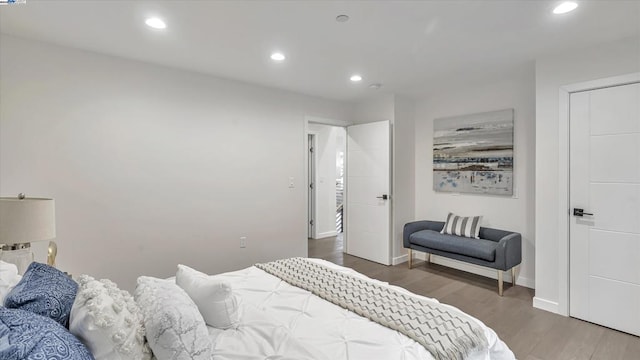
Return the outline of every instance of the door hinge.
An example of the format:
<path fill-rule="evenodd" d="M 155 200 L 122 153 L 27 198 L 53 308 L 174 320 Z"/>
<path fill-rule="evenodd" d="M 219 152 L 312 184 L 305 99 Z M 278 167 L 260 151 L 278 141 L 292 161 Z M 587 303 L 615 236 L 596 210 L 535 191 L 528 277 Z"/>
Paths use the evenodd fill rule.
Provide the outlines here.
<path fill-rule="evenodd" d="M 314 183 L 310 183 L 309 187 L 311 188 L 309 189 L 314 189 Z"/>
<path fill-rule="evenodd" d="M 310 220 L 309 223 L 311 226 L 314 226 L 314 220 Z"/>
<path fill-rule="evenodd" d="M 312 147 L 310 147 L 309 150 L 312 154 L 314 152 L 314 148 Z"/>

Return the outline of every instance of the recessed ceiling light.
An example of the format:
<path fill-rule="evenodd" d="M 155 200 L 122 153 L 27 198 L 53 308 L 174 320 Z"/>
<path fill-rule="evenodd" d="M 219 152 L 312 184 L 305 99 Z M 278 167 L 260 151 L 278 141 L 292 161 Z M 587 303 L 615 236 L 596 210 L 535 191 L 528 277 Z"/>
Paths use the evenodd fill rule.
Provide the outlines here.
<path fill-rule="evenodd" d="M 362 80 L 362 76 L 355 74 L 350 77 L 350 80 L 353 82 L 358 82 Z"/>
<path fill-rule="evenodd" d="M 337 16 L 336 19 L 337 22 L 346 22 L 351 18 L 347 15 L 342 14 Z"/>
<path fill-rule="evenodd" d="M 270 55 L 271 59 L 275 61 L 282 61 L 286 59 L 285 55 L 279 52 L 275 52 Z"/>
<path fill-rule="evenodd" d="M 158 18 L 147 18 L 145 22 L 148 26 L 153 28 L 156 29 L 164 29 L 167 27 L 165 22 L 162 20 Z"/>
<path fill-rule="evenodd" d="M 574 10 L 578 7 L 578 3 L 570 1 L 567 1 L 560 4 L 554 8 L 553 13 L 556 14 L 564 14 L 570 12 Z"/>

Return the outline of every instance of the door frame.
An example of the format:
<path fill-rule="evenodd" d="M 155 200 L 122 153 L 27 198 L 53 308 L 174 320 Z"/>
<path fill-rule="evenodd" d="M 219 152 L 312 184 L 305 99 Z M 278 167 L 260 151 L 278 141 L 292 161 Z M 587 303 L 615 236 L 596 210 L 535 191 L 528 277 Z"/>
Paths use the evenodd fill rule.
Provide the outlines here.
<path fill-rule="evenodd" d="M 333 126 L 345 128 L 353 123 L 341 120 L 309 116 L 305 116 L 303 130 L 304 172 L 304 183 L 307 187 L 309 183 L 309 160 L 308 151 L 309 147 L 308 140 L 308 136 L 310 133 L 309 128 L 309 124 L 316 124 Z M 346 222 L 346 210 L 343 213 L 343 253 L 346 249 L 347 241 L 348 241 L 345 230 L 347 225 Z M 304 198 L 305 200 L 305 208 L 309 210 L 309 202 L 310 202 L 308 189 L 306 189 Z M 346 179 L 347 175 L 346 162 L 346 153 L 345 156 L 345 177 L 344 204 L 348 196 L 346 188 Z M 307 211 L 305 227 L 307 234 L 310 219 Z M 308 255 L 308 245 L 307 248 L 307 257 Z"/>
<path fill-rule="evenodd" d="M 559 175 L 558 182 L 558 234 L 559 284 L 558 303 L 556 312 L 565 316 L 569 316 L 569 298 L 570 288 L 569 279 L 570 265 L 569 261 L 570 253 L 570 241 L 569 226 L 570 218 L 570 180 L 569 175 L 570 155 L 570 95 L 574 93 L 630 84 L 640 83 L 640 72 L 571 84 L 560 87 L 559 92 L 559 154 L 558 171 Z"/>
<path fill-rule="evenodd" d="M 308 211 L 307 215 L 308 237 L 314 239 L 317 237 L 316 224 L 316 199 L 315 182 L 313 181 L 316 176 L 316 158 L 315 149 L 317 148 L 317 133 L 309 130 L 307 133 L 307 175 L 306 179 L 307 193 L 307 207 Z M 312 182 L 314 187 L 312 189 L 311 187 Z M 311 221 L 315 221 L 312 226 Z M 308 143 L 312 141 L 312 145 Z M 311 149 L 315 150 L 312 152 Z"/>

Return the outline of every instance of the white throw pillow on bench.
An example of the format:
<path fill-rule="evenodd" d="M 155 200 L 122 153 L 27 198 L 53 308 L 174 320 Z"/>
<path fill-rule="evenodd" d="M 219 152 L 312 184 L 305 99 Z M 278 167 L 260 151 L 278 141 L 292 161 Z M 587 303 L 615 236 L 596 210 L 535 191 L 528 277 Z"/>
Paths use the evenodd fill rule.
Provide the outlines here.
<path fill-rule="evenodd" d="M 446 220 L 445 224 L 441 232 L 443 234 L 447 234 L 460 236 L 479 239 L 480 224 L 482 216 L 476 216 L 464 217 L 449 213 Z"/>

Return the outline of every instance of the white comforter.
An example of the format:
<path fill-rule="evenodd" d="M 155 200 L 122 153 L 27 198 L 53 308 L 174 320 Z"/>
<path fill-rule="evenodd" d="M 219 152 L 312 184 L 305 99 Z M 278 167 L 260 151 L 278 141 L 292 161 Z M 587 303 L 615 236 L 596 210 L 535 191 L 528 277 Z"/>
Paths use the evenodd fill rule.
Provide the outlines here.
<path fill-rule="evenodd" d="M 332 304 L 306 291 L 291 285 L 255 267 L 251 267 L 243 270 L 216 275 L 214 277 L 230 281 L 235 293 L 240 297 L 241 319 L 238 329 L 220 330 L 209 327 L 214 360 L 306 360 L 310 359 L 327 360 L 402 360 L 433 359 L 430 353 L 416 342 L 399 333 Z M 472 354 L 469 359 L 515 359 L 514 355 L 492 330 L 476 320 L 484 330 L 489 344 L 489 349 L 485 352 Z M 342 267 L 319 259 L 312 260 L 335 269 L 385 285 L 415 296 L 407 290 L 371 279 L 351 269 Z M 426 298 L 434 303 L 438 300 Z"/>

